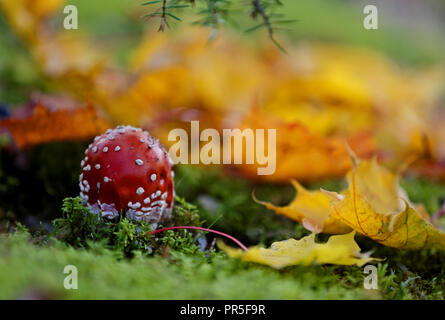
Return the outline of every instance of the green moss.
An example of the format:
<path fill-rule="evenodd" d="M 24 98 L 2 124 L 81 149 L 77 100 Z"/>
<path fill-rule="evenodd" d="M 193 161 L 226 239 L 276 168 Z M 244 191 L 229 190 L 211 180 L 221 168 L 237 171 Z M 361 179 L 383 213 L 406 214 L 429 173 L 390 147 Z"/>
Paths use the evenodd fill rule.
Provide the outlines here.
<path fill-rule="evenodd" d="M 415 203 L 420 203 L 424 204 L 429 213 L 432 214 L 438 211 L 442 205 L 445 200 L 445 184 L 443 183 L 433 181 L 429 181 L 425 179 L 419 179 L 409 178 L 401 181 L 401 185 L 407 193 L 409 197 L 409 199 Z"/>
<path fill-rule="evenodd" d="M 63 199 L 62 217 L 53 220 L 53 225 L 54 229 L 48 237 L 48 240 L 52 240 L 52 237 L 70 246 L 77 248 L 90 248 L 94 242 L 98 242 L 105 247 L 111 250 L 115 250 L 120 256 L 133 257 L 135 251 L 139 251 L 143 252 L 147 255 L 162 249 L 168 247 L 179 252 L 195 252 L 199 250 L 199 246 L 195 242 L 196 232 L 185 230 L 178 232 L 169 231 L 155 237 L 150 235 L 150 232 L 154 230 L 154 226 L 147 223 L 129 220 L 122 214 L 114 220 L 100 219 L 97 214 L 93 213 L 86 207 L 82 205 L 82 201 L 79 197 Z M 190 225 L 199 226 L 203 223 L 200 218 L 195 207 L 184 200 L 180 198 L 176 198 L 176 204 L 172 214 L 172 218 L 168 225 L 177 225 L 186 226 Z"/>
<path fill-rule="evenodd" d="M 151 226 L 121 218 L 115 221 L 103 222 L 81 205 L 80 198 L 69 198 L 64 201 L 60 218 L 54 220 L 54 232 L 49 235 L 33 231 L 32 239 L 24 227 L 18 223 L 19 232 L 3 236 L 0 242 L 0 281 L 2 285 L 1 298 L 25 297 L 34 295 L 52 298 L 191 299 L 407 299 L 444 299 L 445 275 L 442 266 L 445 259 L 445 254 L 437 251 L 406 251 L 384 247 L 365 237 L 356 237 L 364 251 L 373 250 L 373 255 L 386 260 L 378 264 L 379 290 L 363 290 L 364 273 L 361 267 L 328 266 L 289 267 L 279 271 L 267 267 L 228 258 L 225 254 L 216 250 L 210 245 L 213 235 L 206 236 L 207 245 L 197 242 L 198 233 L 185 230 L 166 231 L 153 237 L 147 236 Z M 306 233 L 298 223 L 279 216 L 254 202 L 250 193 L 255 189 L 258 197 L 279 204 L 285 204 L 293 197 L 294 191 L 289 185 L 279 186 L 256 184 L 215 171 L 209 171 L 183 167 L 176 169 L 176 182 L 178 195 L 185 196 L 190 203 L 181 198 L 177 198 L 173 217 L 174 225 L 199 225 L 208 226 L 210 222 L 217 220 L 213 228 L 232 234 L 251 244 L 262 242 L 267 246 L 273 241 L 292 237 L 299 238 Z M 442 196 L 440 184 L 419 180 L 410 179 L 402 181 L 409 194 L 413 193 L 417 201 L 427 204 L 432 209 L 437 208 Z M 77 266 L 79 273 L 79 290 L 64 290 L 63 285 L 63 267 L 68 264 Z M 335 189 L 342 188 L 342 182 L 334 181 L 321 184 Z M 318 188 L 320 184 L 312 184 L 309 188 Z"/>
<path fill-rule="evenodd" d="M 40 247 L 30 244 L 26 235 L 20 233 L 8 236 L 0 240 L 0 282 L 2 286 L 0 298 L 5 299 L 25 297 L 31 295 L 40 295 L 52 298 L 85 299 L 228 299 L 329 299 L 338 298 L 357 299 L 371 297 L 360 286 L 354 287 L 338 277 L 330 275 L 330 269 L 321 267 L 288 269 L 280 272 L 268 268 L 231 259 L 222 254 L 208 256 L 183 253 L 171 250 L 167 253 L 146 258 L 143 254 L 136 254 L 132 260 L 117 260 L 114 252 L 97 243 L 95 247 L 89 250 L 72 248 L 56 241 L 50 246 Z M 66 265 L 74 265 L 78 268 L 79 290 L 65 290 L 63 286 L 64 275 L 63 270 Z"/>
<path fill-rule="evenodd" d="M 298 224 L 284 217 L 274 214 L 262 205 L 256 203 L 252 198 L 253 190 L 258 198 L 270 201 L 278 205 L 285 205 L 291 200 L 294 193 L 293 186 L 286 185 L 255 184 L 246 180 L 229 175 L 217 170 L 202 170 L 192 167 L 180 166 L 175 169 L 176 175 L 176 185 L 177 193 L 184 197 L 190 202 L 198 206 L 201 216 L 207 221 L 216 221 L 214 228 L 231 234 L 247 244 L 251 245 L 261 243 L 269 244 L 274 241 L 292 237 L 299 237 L 309 233 Z"/>

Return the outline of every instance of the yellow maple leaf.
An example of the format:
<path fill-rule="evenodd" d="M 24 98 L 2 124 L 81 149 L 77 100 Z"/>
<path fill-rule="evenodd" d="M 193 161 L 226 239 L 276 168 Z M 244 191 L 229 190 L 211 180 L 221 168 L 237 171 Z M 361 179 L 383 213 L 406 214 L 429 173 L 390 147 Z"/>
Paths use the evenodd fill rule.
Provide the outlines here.
<path fill-rule="evenodd" d="M 326 243 L 319 243 L 315 242 L 315 233 L 298 240 L 290 239 L 273 243 L 270 248 L 264 248 L 256 246 L 250 248 L 246 251 L 229 247 L 222 242 L 218 242 L 218 246 L 228 254 L 231 258 L 239 258 L 243 260 L 267 265 L 277 269 L 298 264 L 304 265 L 308 265 L 312 263 L 344 265 L 356 265 L 361 266 L 371 261 L 378 260 L 360 252 L 360 248 L 354 240 L 355 232 L 353 231 L 344 235 L 339 235 L 331 236 Z"/>
<path fill-rule="evenodd" d="M 326 193 L 331 199 L 330 215 L 362 234 L 386 246 L 397 248 L 411 249 L 430 248 L 445 249 L 445 233 L 434 227 L 422 206 L 413 204 L 409 200 L 404 191 L 399 185 L 397 176 L 379 165 L 375 160 L 367 161 L 353 160 L 354 166 L 347 176 L 349 187 L 339 195 L 332 192 Z"/>
<path fill-rule="evenodd" d="M 297 192 L 295 199 L 288 206 L 279 207 L 267 202 L 259 201 L 255 199 L 258 203 L 262 204 L 279 214 L 283 215 L 300 222 L 309 230 L 316 233 L 322 232 L 332 234 L 343 234 L 351 231 L 352 229 L 337 219 L 330 216 L 330 198 L 323 192 L 319 190 L 311 191 L 306 189 L 295 180 L 291 181 Z"/>
<path fill-rule="evenodd" d="M 257 201 L 278 214 L 284 215 L 303 224 L 309 231 L 335 234 L 342 234 L 352 229 L 386 246 L 397 248 L 411 249 L 430 248 L 445 249 L 445 233 L 434 226 L 431 222 L 428 214 L 423 206 L 411 203 L 405 192 L 399 185 L 398 176 L 378 164 L 376 159 L 368 160 L 359 160 L 351 153 L 353 167 L 347 175 L 348 188 L 340 193 L 323 190 L 317 191 L 308 191 L 296 181 L 291 181 L 298 192 L 295 198 L 288 206 L 279 207 L 267 202 Z"/>

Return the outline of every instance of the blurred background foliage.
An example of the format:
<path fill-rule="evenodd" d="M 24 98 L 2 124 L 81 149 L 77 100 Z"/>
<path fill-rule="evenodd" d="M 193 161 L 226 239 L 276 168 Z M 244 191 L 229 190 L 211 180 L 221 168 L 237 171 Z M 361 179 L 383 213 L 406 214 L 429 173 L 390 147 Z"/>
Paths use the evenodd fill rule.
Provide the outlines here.
<path fill-rule="evenodd" d="M 440 41 L 444 23 L 445 4 L 440 0 L 418 1 L 390 0 L 371 1 L 379 7 L 379 31 L 370 31 L 363 28 L 363 7 L 369 2 L 362 0 L 298 0 L 282 0 L 283 6 L 280 10 L 286 18 L 296 22 L 286 26 L 286 30 L 277 29 L 277 39 L 284 44 L 308 40 L 348 44 L 375 49 L 387 54 L 401 64 L 409 66 L 425 65 L 444 60 L 445 43 Z M 106 2 L 82 0 L 72 0 L 65 3 L 77 5 L 79 12 L 79 30 L 72 30 L 73 33 L 83 33 L 93 39 L 95 43 L 114 55 L 117 61 L 124 66 L 128 61 L 131 49 L 136 46 L 145 30 L 158 31 L 158 21 L 154 19 L 147 21 L 142 17 L 150 10 L 137 1 L 111 0 Z M 0 57 L 0 102 L 11 104 L 26 101 L 30 92 L 37 89 L 45 92 L 45 86 L 38 67 L 33 62 L 28 52 L 8 28 L 4 16 L 0 14 L 0 42 L 2 46 L 2 53 Z M 253 33 L 243 32 L 256 24 L 248 18 L 249 7 L 245 5 L 234 6 L 232 13 L 235 24 L 228 24 L 221 29 L 225 32 L 237 33 L 245 42 L 254 45 L 260 45 L 267 36 L 263 30 Z M 174 33 L 196 21 L 197 17 L 191 8 L 181 9 L 179 14 L 184 22 L 176 22 L 165 32 Z M 52 22 L 61 25 L 64 17 L 62 10 Z"/>
<path fill-rule="evenodd" d="M 61 246 L 56 248 L 60 258 L 56 262 L 52 250 L 44 248 L 34 255 L 24 241 L 15 239 L 5 244 L 18 252 L 15 256 L 0 260 L 0 274 L 7 268 L 20 269 L 15 278 L 3 279 L 7 290 L 0 293 L 6 297 L 15 296 L 32 275 L 17 265 L 23 262 L 51 266 L 39 275 L 36 286 L 47 287 L 49 291 L 30 291 L 26 293 L 40 296 L 77 298 L 76 294 L 55 289 L 61 280 L 50 275 L 62 264 L 73 260 L 86 268 L 93 268 L 96 273 L 89 274 L 90 279 L 106 283 L 102 287 L 83 291 L 94 293 L 79 296 L 85 298 L 140 298 L 264 298 L 438 298 L 443 299 L 444 279 L 441 267 L 443 256 L 438 253 L 428 256 L 421 252 L 407 253 L 377 245 L 368 239 L 360 239 L 360 246 L 377 251 L 376 256 L 392 256 L 391 261 L 380 266 L 382 291 L 381 295 L 375 296 L 362 290 L 361 270 L 352 268 L 326 267 L 319 266 L 309 269 L 299 267 L 279 273 L 257 266 L 215 258 L 208 267 L 205 259 L 175 253 L 171 259 L 176 265 L 160 260 L 139 260 L 118 264 L 112 254 L 99 245 L 95 250 L 101 254 L 98 262 L 95 251 L 75 253 Z M 282 0 L 285 17 L 296 21 L 285 30 L 278 30 L 277 38 L 283 46 L 302 41 L 314 41 L 345 44 L 374 49 L 389 56 L 397 63 L 408 68 L 443 63 L 445 59 L 445 43 L 442 38 L 445 27 L 445 3 L 439 0 L 421 1 L 393 0 L 368 1 L 362 0 Z M 273 241 L 291 237 L 298 238 L 309 233 L 299 224 L 274 214 L 252 200 L 251 191 L 256 190 L 257 197 L 281 205 L 288 204 L 294 193 L 293 188 L 286 184 L 260 184 L 238 178 L 230 177 L 216 170 L 203 170 L 193 167 L 179 166 L 176 170 L 175 182 L 178 195 L 198 206 L 201 217 L 209 224 L 216 220 L 214 228 L 231 234 L 249 245 L 260 243 L 269 244 Z M 23 222 L 32 230 L 51 230 L 50 220 L 59 217 L 63 198 L 76 196 L 80 161 L 87 143 L 49 143 L 12 155 L 4 150 L 6 143 L 0 143 L 2 151 L 0 167 L 0 220 L 12 224 Z M 150 10 L 141 6 L 141 1 L 115 0 L 102 1 L 70 0 L 79 8 L 79 30 L 71 32 L 85 34 L 98 46 L 112 54 L 121 68 L 128 66 L 132 49 L 138 44 L 145 30 L 156 33 L 159 25 L 156 20 L 145 21 L 142 17 Z M 26 103 L 33 92 L 52 93 L 53 88 L 20 40 L 10 31 L 4 17 L 0 12 L 0 118 L 7 108 Z M 424 179 L 405 178 L 401 183 L 413 201 L 423 203 L 430 213 L 437 211 L 445 198 L 445 184 Z M 267 32 L 243 33 L 256 24 L 248 18 L 247 6 L 238 6 L 233 9 L 234 25 L 229 24 L 220 30 L 241 38 L 249 46 L 262 46 L 267 40 Z M 364 4 L 377 4 L 379 9 L 379 31 L 368 31 L 362 28 Z M 190 8 L 177 13 L 183 19 L 164 32 L 175 34 L 197 19 Z M 336 179 L 310 184 L 310 188 L 324 187 L 333 190 L 340 190 L 345 183 Z M 156 283 L 151 290 L 144 289 L 145 282 L 131 276 L 148 269 L 152 272 L 144 275 Z M 130 278 L 136 290 L 114 295 L 113 288 L 123 286 Z M 51 23 L 62 24 L 63 16 L 61 11 Z M 192 286 L 183 286 L 178 290 L 177 281 L 187 281 Z M 414 288 L 409 279 L 421 276 Z M 99 268 L 104 265 L 113 265 L 104 271 Z M 4 222 L 0 227 L 0 231 L 6 231 Z M 266 285 L 269 291 L 259 294 Z M 245 288 L 241 297 L 239 287 Z M 94 281 L 84 280 L 84 285 Z"/>

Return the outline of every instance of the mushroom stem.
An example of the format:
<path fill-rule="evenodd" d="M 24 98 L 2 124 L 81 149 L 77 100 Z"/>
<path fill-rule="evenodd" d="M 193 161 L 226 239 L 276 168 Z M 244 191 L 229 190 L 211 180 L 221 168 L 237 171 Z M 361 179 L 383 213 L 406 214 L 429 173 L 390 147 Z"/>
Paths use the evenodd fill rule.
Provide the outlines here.
<path fill-rule="evenodd" d="M 163 231 L 178 229 L 188 229 L 205 231 L 223 236 L 233 241 L 241 248 L 245 251 L 248 251 L 248 248 L 241 243 L 240 241 L 235 238 L 234 237 L 222 232 L 206 228 L 193 226 L 172 226 L 174 227 L 170 227 L 158 229 L 150 232 L 150 235 L 153 235 Z"/>

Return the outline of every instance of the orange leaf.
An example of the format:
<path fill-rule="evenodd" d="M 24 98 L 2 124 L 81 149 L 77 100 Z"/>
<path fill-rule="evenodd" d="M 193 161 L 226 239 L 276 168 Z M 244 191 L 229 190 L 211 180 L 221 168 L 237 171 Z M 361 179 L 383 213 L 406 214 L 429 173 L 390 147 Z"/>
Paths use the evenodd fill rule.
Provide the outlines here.
<path fill-rule="evenodd" d="M 340 177 L 346 173 L 351 167 L 349 155 L 348 151 L 346 147 L 346 142 L 361 156 L 366 158 L 370 156 L 375 149 L 374 141 L 371 136 L 365 133 L 359 133 L 347 139 L 341 136 L 332 136 L 328 138 L 312 132 L 304 126 L 298 123 L 288 123 L 276 118 L 266 115 L 259 110 L 255 108 L 236 126 L 242 130 L 247 128 L 258 129 L 276 129 L 276 169 L 274 174 L 261 176 L 257 174 L 257 168 L 262 166 L 255 164 L 245 164 L 237 166 L 241 174 L 252 179 L 259 179 L 276 182 L 278 181 L 283 182 L 293 178 L 303 181 L 313 181 L 321 178 L 336 177 Z M 266 137 L 265 146 L 265 153 L 268 153 L 267 147 L 268 142 Z M 243 150 L 245 155 L 248 150 Z"/>
<path fill-rule="evenodd" d="M 0 128 L 4 128 L 10 132 L 19 148 L 28 148 L 38 144 L 54 141 L 77 140 L 84 140 L 103 133 L 109 126 L 107 122 L 97 114 L 97 110 L 91 105 L 87 105 L 86 107 L 67 110 L 61 110 L 51 111 L 39 103 L 35 108 L 32 116 L 23 119 L 11 118 L 0 121 Z"/>

